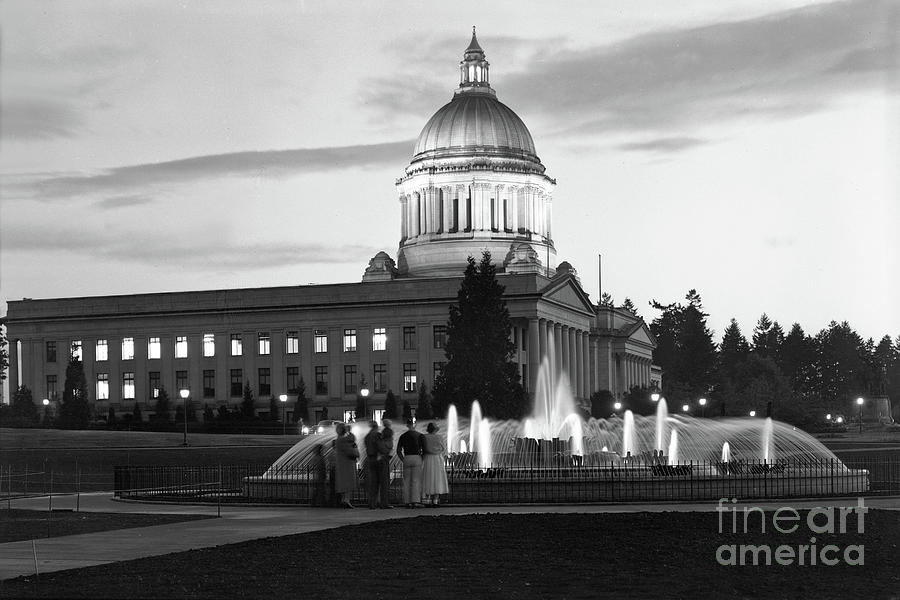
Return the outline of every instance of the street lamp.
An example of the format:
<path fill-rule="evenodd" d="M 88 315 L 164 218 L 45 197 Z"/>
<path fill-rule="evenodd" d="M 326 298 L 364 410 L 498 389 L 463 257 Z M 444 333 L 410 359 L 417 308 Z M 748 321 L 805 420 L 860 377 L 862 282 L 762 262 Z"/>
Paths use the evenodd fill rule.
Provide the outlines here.
<path fill-rule="evenodd" d="M 660 395 L 659 393 L 655 392 L 650 395 L 651 399 L 654 403 L 659 401 L 661 396 Z"/>
<path fill-rule="evenodd" d="M 187 431 L 188 427 L 187 422 L 188 417 L 187 414 L 188 407 L 187 406 L 187 401 L 190 394 L 189 389 L 180 389 L 180 395 L 184 402 L 184 433 L 183 446 L 188 446 L 187 437 Z"/>
<path fill-rule="evenodd" d="M 859 397 L 855 400 L 859 408 L 859 432 L 862 433 L 862 414 L 863 410 L 864 398 L 863 397 Z"/>
<path fill-rule="evenodd" d="M 286 409 L 287 395 L 282 393 L 279 397 L 280 402 L 282 403 L 283 409 L 283 420 L 282 418 L 283 426 L 283 435 L 287 434 L 286 433 Z"/>
<path fill-rule="evenodd" d="M 707 403 L 707 399 L 705 398 L 700 398 L 698 402 L 701 408 L 701 416 L 705 418 L 705 407 Z"/>
<path fill-rule="evenodd" d="M 832 415 L 831 413 L 827 413 L 825 417 L 827 421 L 831 421 L 832 419 Z"/>
<path fill-rule="evenodd" d="M 614 410 L 618 411 L 621 410 L 622 406 L 622 403 L 618 401 L 617 400 L 614 404 Z"/>
<path fill-rule="evenodd" d="M 682 407 L 682 411 L 684 412 L 688 412 L 689 410 L 689 405 L 687 404 L 683 404 Z"/>
<path fill-rule="evenodd" d="M 755 417 L 756 415 L 756 411 L 754 410 L 749 411 L 749 417 Z"/>
<path fill-rule="evenodd" d="M 368 409 L 367 398 L 370 391 L 366 384 L 364 375 L 361 379 L 360 395 L 363 399 L 363 405 L 365 413 L 366 419 L 368 419 Z"/>

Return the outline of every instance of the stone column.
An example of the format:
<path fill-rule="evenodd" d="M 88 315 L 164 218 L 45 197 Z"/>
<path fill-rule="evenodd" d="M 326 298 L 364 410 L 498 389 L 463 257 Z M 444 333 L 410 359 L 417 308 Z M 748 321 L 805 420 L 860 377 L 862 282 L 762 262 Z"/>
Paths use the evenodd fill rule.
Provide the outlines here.
<path fill-rule="evenodd" d="M 562 326 L 558 323 L 552 323 L 553 331 L 553 343 L 552 348 L 553 354 L 551 364 L 554 373 L 560 372 L 563 368 L 562 355 Z"/>
<path fill-rule="evenodd" d="M 583 368 L 582 379 L 582 383 L 584 391 L 584 397 L 589 398 L 593 391 L 591 387 L 590 350 L 589 345 L 590 341 L 589 336 L 589 331 L 584 331 L 582 335 L 582 353 L 583 358 L 582 362 Z"/>
<path fill-rule="evenodd" d="M 528 318 L 527 339 L 527 354 L 528 376 L 527 388 L 530 393 L 534 394 L 536 390 L 537 374 L 540 367 L 541 346 L 539 328 L 539 321 L 536 317 Z"/>
<path fill-rule="evenodd" d="M 576 330 L 573 328 L 569 328 L 568 333 L 569 357 L 568 373 L 573 395 L 577 395 L 578 384 L 577 367 L 576 336 Z"/>
<path fill-rule="evenodd" d="M 482 219 L 483 211 L 482 206 L 483 196 L 482 185 L 474 182 L 471 187 L 472 192 L 472 208 L 471 212 L 472 226 L 472 231 L 478 231 L 482 229 Z"/>
<path fill-rule="evenodd" d="M 410 237 L 416 237 L 421 233 L 420 228 L 420 196 L 419 192 L 413 192 L 410 197 L 412 206 L 411 209 L 411 228 Z"/>
<path fill-rule="evenodd" d="M 537 359 L 540 364 L 543 359 L 548 353 L 548 323 L 546 319 L 539 319 L 538 322 L 539 344 L 539 349 Z"/>
<path fill-rule="evenodd" d="M 584 359 L 582 343 L 583 339 L 583 332 L 578 329 L 575 333 L 575 360 L 576 382 L 575 388 L 577 391 L 577 396 L 585 398 L 583 383 L 583 379 L 584 367 L 583 363 Z"/>
<path fill-rule="evenodd" d="M 572 379 L 570 372 L 571 362 L 569 338 L 570 328 L 566 325 L 562 326 L 561 347 L 559 353 L 561 357 L 561 369 L 566 375 L 571 385 Z"/>
<path fill-rule="evenodd" d="M 443 212 L 443 221 L 442 232 L 447 233 L 451 231 L 453 223 L 453 188 L 446 186 L 441 189 Z"/>
<path fill-rule="evenodd" d="M 513 187 L 510 189 L 509 204 L 511 227 L 512 231 L 514 234 L 518 232 L 519 223 L 518 214 L 518 197 L 520 192 L 520 188 Z"/>

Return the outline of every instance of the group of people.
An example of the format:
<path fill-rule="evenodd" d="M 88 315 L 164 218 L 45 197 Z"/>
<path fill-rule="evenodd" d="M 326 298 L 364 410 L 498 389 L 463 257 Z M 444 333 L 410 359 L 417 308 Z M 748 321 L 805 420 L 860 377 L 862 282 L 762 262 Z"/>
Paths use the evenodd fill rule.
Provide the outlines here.
<path fill-rule="evenodd" d="M 414 420 L 408 419 L 406 431 L 396 441 L 396 454 L 403 466 L 402 489 L 402 503 L 408 508 L 439 505 L 440 495 L 450 492 L 444 464 L 446 446 L 442 436 L 438 435 L 438 426 L 432 422 L 428 424 L 426 434 L 416 431 Z M 389 498 L 390 478 L 390 465 L 395 451 L 394 434 L 391 420 L 383 419 L 380 431 L 377 421 L 369 421 L 370 429 L 363 441 L 365 456 L 368 504 L 370 509 L 392 509 Z M 350 496 L 356 486 L 356 465 L 361 455 L 355 436 L 345 424 L 339 422 L 335 427 L 337 436 L 335 442 L 335 490 L 341 507 L 354 508 L 350 501 Z"/>

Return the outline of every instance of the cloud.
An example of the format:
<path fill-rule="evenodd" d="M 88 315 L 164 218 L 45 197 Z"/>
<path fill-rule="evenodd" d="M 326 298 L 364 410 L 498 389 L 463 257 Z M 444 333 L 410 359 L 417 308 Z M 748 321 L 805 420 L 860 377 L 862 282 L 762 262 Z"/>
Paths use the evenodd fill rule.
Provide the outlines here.
<path fill-rule="evenodd" d="M 708 140 L 690 137 L 672 137 L 670 138 L 660 138 L 648 140 L 640 142 L 632 142 L 620 144 L 618 148 L 627 151 L 666 153 L 677 152 L 708 143 Z"/>
<path fill-rule="evenodd" d="M 104 210 L 125 208 L 153 203 L 154 199 L 148 196 L 138 195 L 126 195 L 124 196 L 115 196 L 102 199 L 93 203 L 93 206 Z"/>
<path fill-rule="evenodd" d="M 485 49 L 495 66 L 502 60 L 507 70 L 516 64 L 524 67 L 499 77 L 496 67 L 491 81 L 500 98 L 531 124 L 539 123 L 547 137 L 595 136 L 607 132 L 675 139 L 710 125 L 746 119 L 784 119 L 827 109 L 848 94 L 871 91 L 897 93 L 897 79 L 889 76 L 900 68 L 894 39 L 900 18 L 900 4 L 889 0 L 865 0 L 814 5 L 755 18 L 688 28 L 661 30 L 636 36 L 613 44 L 575 49 L 558 40 L 551 43 L 522 39 L 507 40 L 508 54 L 492 46 Z M 434 92 L 400 96 L 387 78 L 367 83 L 366 104 L 387 115 L 399 109 L 414 111 L 424 119 L 441 105 L 434 102 Z M 540 51 L 513 61 L 509 58 L 528 44 Z M 429 58 L 407 68 L 412 72 L 429 66 L 433 60 Z M 434 42 L 428 47 L 443 52 L 444 42 Z M 447 84 L 443 66 L 439 72 L 441 85 Z M 691 143 L 678 148 L 672 144 L 668 151 L 691 148 Z M 458 59 L 460 52 L 458 36 L 453 57 Z M 430 75 L 425 84 L 435 85 Z M 633 150 L 642 149 L 636 140 Z"/>
<path fill-rule="evenodd" d="M 99 230 L 88 236 L 81 231 L 64 228 L 42 229 L 40 236 L 25 228 L 13 228 L 4 234 L 3 251 L 7 253 L 23 253 L 33 259 L 62 252 L 79 254 L 94 260 L 117 261 L 135 265 L 164 265 L 222 271 L 242 271 L 295 266 L 299 263 L 314 264 L 339 264 L 362 263 L 382 249 L 359 244 L 348 244 L 337 246 L 315 243 L 285 243 L 281 242 L 244 244 L 231 242 L 228 237 L 207 240 L 194 238 L 188 240 L 179 234 L 160 231 L 143 231 Z"/>
<path fill-rule="evenodd" d="M 292 176 L 299 174 L 357 168 L 363 169 L 404 163 L 411 157 L 414 140 L 378 144 L 302 149 L 240 152 L 200 156 L 175 160 L 118 167 L 91 174 L 65 174 L 28 179 L 20 176 L 10 192 L 12 198 L 28 198 L 45 201 L 51 201 L 101 193 L 119 193 L 126 195 L 131 191 L 145 192 L 148 187 L 188 183 L 230 177 L 251 177 L 272 178 Z"/>
<path fill-rule="evenodd" d="M 62 101 L 31 98 L 11 98 L 3 102 L 2 109 L 2 123 L 0 123 L 0 134 L 3 138 L 11 140 L 24 140 L 47 139 L 66 137 L 74 135 L 83 122 L 75 109 Z"/>

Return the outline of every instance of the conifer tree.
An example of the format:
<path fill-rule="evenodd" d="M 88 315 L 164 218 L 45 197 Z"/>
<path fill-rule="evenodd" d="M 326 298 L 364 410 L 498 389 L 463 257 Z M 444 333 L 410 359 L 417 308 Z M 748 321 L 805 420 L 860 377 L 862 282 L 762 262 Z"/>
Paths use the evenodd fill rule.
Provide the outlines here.
<path fill-rule="evenodd" d="M 60 424 L 63 428 L 74 429 L 86 429 L 89 423 L 91 411 L 88 402 L 87 384 L 82 363 L 72 351 L 66 370 L 65 385 L 62 403 L 60 407 Z"/>
<path fill-rule="evenodd" d="M 249 381 L 245 381 L 245 384 L 243 392 L 243 397 L 241 405 L 241 416 L 247 419 L 253 419 L 255 416 L 255 408 L 254 395 L 251 387 Z"/>
<path fill-rule="evenodd" d="M 397 401 L 396 397 L 393 392 L 389 389 L 386 396 L 385 401 L 385 410 L 383 418 L 394 419 L 398 418 L 397 405 Z"/>

